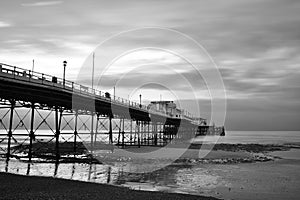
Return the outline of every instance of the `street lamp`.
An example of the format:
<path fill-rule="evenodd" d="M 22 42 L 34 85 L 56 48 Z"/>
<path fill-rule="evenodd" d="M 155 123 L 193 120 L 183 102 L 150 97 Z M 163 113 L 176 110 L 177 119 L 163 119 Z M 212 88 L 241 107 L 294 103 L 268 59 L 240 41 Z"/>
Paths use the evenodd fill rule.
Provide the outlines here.
<path fill-rule="evenodd" d="M 113 89 L 114 101 L 115 99 L 115 87 L 114 85 Z"/>
<path fill-rule="evenodd" d="M 140 99 L 140 109 L 142 107 L 141 100 L 142 95 L 141 94 L 139 95 Z"/>
<path fill-rule="evenodd" d="M 64 72 L 63 73 L 63 86 L 65 86 L 65 74 L 67 63 L 67 61 L 63 61 Z"/>

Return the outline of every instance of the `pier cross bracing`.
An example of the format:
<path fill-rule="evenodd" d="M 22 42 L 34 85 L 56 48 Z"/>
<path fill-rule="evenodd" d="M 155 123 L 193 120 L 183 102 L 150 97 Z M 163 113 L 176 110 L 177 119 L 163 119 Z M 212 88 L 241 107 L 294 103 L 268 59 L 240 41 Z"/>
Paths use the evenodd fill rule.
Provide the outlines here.
<path fill-rule="evenodd" d="M 52 152 L 58 159 L 63 154 L 72 150 L 74 154 L 83 149 L 82 142 L 91 151 L 102 149 L 112 149 L 116 146 L 123 149 L 127 146 L 163 146 L 167 144 L 192 138 L 201 131 L 204 133 L 207 128 L 205 119 L 193 117 L 182 110 L 180 116 L 158 110 L 152 107 L 143 105 L 121 98 L 69 81 L 45 74 L 36 72 L 1 63 L 0 65 L 0 153 L 9 157 L 22 153 L 31 160 L 34 155 Z"/>

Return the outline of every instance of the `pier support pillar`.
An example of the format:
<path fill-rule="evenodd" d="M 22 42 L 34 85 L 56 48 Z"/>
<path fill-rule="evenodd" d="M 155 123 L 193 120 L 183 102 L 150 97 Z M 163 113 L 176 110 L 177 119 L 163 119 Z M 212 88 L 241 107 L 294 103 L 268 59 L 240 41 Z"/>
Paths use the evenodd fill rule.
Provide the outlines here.
<path fill-rule="evenodd" d="M 98 130 L 99 126 L 98 128 L 99 124 L 99 114 L 96 114 L 96 125 L 95 129 L 94 142 L 94 146 L 97 145 L 97 140 Z"/>
<path fill-rule="evenodd" d="M 109 143 L 112 144 L 113 144 L 113 140 L 112 125 L 112 116 L 109 116 Z"/>
<path fill-rule="evenodd" d="M 56 142 L 55 146 L 56 156 L 56 161 L 58 161 L 60 157 L 59 144 L 60 129 L 60 125 L 61 117 L 59 120 L 59 111 L 58 107 L 55 107 L 55 123 L 56 131 L 55 136 Z"/>
<path fill-rule="evenodd" d="M 133 139 L 132 136 L 132 126 L 133 122 L 132 124 L 132 119 L 130 119 L 130 144 L 131 146 L 133 141 L 131 140 Z"/>
<path fill-rule="evenodd" d="M 91 118 L 91 135 L 90 133 L 91 141 L 90 140 L 91 143 L 91 153 L 93 153 L 94 147 L 94 114 L 92 111 Z"/>
<path fill-rule="evenodd" d="M 74 141 L 73 148 L 74 154 L 76 154 L 77 148 L 77 138 L 78 132 L 77 128 L 78 124 L 78 112 L 79 111 L 75 110 L 75 115 L 74 130 Z"/>
<path fill-rule="evenodd" d="M 125 131 L 124 127 L 125 129 L 124 124 L 125 119 L 123 117 L 122 126 L 122 147 L 125 148 L 125 143 L 124 138 L 125 140 L 124 136 L 125 138 Z"/>
<path fill-rule="evenodd" d="M 158 142 L 158 138 L 157 135 L 158 137 L 157 132 L 157 124 L 155 121 L 154 128 L 154 145 L 157 146 Z"/>
<path fill-rule="evenodd" d="M 150 122 L 147 123 L 148 127 L 148 129 L 147 132 L 148 130 L 147 135 L 147 144 L 149 147 L 150 143 Z"/>
<path fill-rule="evenodd" d="M 140 124 L 141 124 L 138 120 L 137 122 L 137 126 L 138 130 L 137 128 L 138 143 L 138 144 L 139 149 L 141 145 L 140 136 Z"/>
<path fill-rule="evenodd" d="M 10 100 L 11 107 L 9 108 L 11 109 L 10 112 L 10 120 L 9 124 L 8 137 L 7 155 L 7 160 L 9 160 L 11 153 L 10 155 L 11 145 L 12 133 L 13 117 L 15 105 L 15 100 Z"/>
<path fill-rule="evenodd" d="M 118 135 L 117 144 L 119 147 L 120 143 L 120 139 L 122 130 L 121 129 L 122 120 L 120 117 L 119 127 L 119 131 Z"/>
<path fill-rule="evenodd" d="M 29 138 L 30 136 L 29 151 L 28 155 L 29 157 L 29 161 L 31 161 L 32 157 L 32 151 L 33 141 L 35 136 L 34 135 L 34 118 L 35 104 L 33 103 L 31 103 L 31 118 L 30 127 L 30 131 Z"/>

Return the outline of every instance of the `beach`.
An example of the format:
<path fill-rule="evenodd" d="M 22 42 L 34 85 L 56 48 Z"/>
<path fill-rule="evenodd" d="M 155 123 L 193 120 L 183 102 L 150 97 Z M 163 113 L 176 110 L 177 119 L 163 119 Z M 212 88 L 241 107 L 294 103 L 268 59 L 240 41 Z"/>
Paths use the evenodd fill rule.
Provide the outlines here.
<path fill-rule="evenodd" d="M 284 159 L 274 161 L 262 163 L 258 163 L 246 164 L 219 166 L 214 169 L 214 171 L 222 170 L 223 179 L 228 181 L 229 185 L 226 187 L 218 187 L 215 192 L 223 195 L 218 195 L 225 199 L 272 199 L 284 199 L 295 200 L 299 199 L 300 193 L 300 177 L 299 173 L 300 167 L 300 162 L 292 160 Z"/>
<path fill-rule="evenodd" d="M 114 199 L 119 200 L 134 199 L 140 200 L 151 199 L 157 200 L 162 199 L 178 200 L 182 199 L 185 200 L 200 199 L 207 200 L 211 199 L 212 200 L 217 198 L 204 197 L 181 194 L 174 194 L 158 192 L 136 191 L 121 187 L 107 185 L 101 184 L 97 184 L 53 178 L 46 177 L 26 176 L 2 173 L 0 173 L 0 181 L 5 184 L 0 184 L 0 199 L 92 199 Z"/>
<path fill-rule="evenodd" d="M 145 157 L 145 153 L 158 151 L 160 147 L 143 147 L 139 148 L 129 147 L 124 149 L 115 148 L 114 153 L 108 152 L 101 154 L 94 155 L 96 159 L 91 159 L 90 155 L 81 155 L 76 158 L 66 155 L 57 163 L 48 158 L 34 158 L 32 163 L 21 157 L 11 158 L 10 162 L 5 162 L 5 158 L 0 160 L 0 171 L 9 173 L 0 173 L 3 181 L 7 178 L 16 184 L 12 187 L 5 184 L 1 186 L 3 191 L 8 195 L 3 197 L 18 199 L 22 194 L 26 197 L 36 199 L 40 199 L 38 195 L 48 195 L 54 199 L 74 197 L 77 192 L 64 193 L 65 190 L 74 190 L 79 187 L 86 188 L 82 194 L 78 194 L 80 198 L 88 198 L 100 195 L 102 199 L 106 197 L 87 188 L 99 187 L 98 191 L 115 190 L 118 194 L 128 193 L 128 197 L 135 194 L 134 198 L 144 198 L 142 194 L 155 195 L 150 199 L 160 198 L 167 199 L 198 198 L 211 197 L 219 199 L 264 199 L 298 199 L 300 181 L 300 147 L 297 133 L 293 133 L 287 142 L 285 138 L 278 142 L 260 142 L 252 143 L 254 137 L 248 136 L 248 143 L 245 135 L 240 142 L 230 142 L 232 135 L 227 136 L 227 143 L 216 142 L 215 144 L 197 138 L 189 147 L 183 151 L 178 147 L 166 148 L 166 155 L 150 154 L 154 157 Z M 41 187 L 47 185 L 48 181 L 53 182 L 59 181 L 62 189 L 66 183 L 66 189 L 49 191 L 49 187 Z M 21 189 L 20 196 L 10 192 L 15 187 L 23 188 L 23 181 L 30 192 Z M 145 190 L 149 193 L 138 193 Z M 186 193 L 192 196 L 181 196 Z M 213 139 L 206 136 L 207 141 Z M 12 174 L 24 175 L 18 177 Z M 274 138 L 274 134 L 269 136 Z M 41 191 L 41 194 L 36 191 Z"/>

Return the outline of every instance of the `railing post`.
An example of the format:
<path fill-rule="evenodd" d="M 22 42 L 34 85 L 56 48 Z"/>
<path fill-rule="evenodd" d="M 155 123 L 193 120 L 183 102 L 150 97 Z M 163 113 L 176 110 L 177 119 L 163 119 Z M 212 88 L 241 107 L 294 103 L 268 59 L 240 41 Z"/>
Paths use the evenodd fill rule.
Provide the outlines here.
<path fill-rule="evenodd" d="M 31 161 L 32 157 L 32 148 L 34 137 L 34 118 L 35 104 L 33 103 L 31 103 L 31 119 L 30 132 L 30 136 L 29 134 L 30 139 L 29 150 L 28 157 L 29 155 L 29 161 Z"/>
<path fill-rule="evenodd" d="M 11 105 L 10 118 L 9 126 L 8 135 L 8 139 L 7 154 L 7 160 L 9 160 L 10 156 L 11 143 L 12 133 L 13 117 L 14 110 L 15 106 L 15 100 L 10 100 Z"/>

